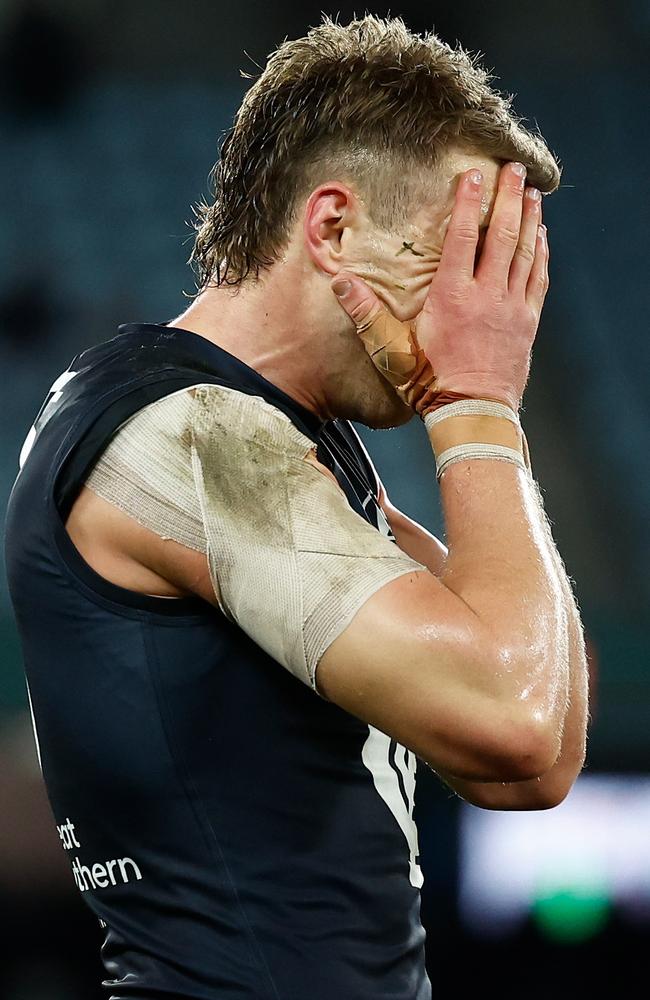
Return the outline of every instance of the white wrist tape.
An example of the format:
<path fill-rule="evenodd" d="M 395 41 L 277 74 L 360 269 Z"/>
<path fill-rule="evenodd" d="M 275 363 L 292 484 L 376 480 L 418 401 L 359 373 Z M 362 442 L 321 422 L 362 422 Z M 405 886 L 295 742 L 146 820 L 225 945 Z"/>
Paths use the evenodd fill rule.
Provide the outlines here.
<path fill-rule="evenodd" d="M 476 442 L 471 442 L 449 448 L 444 451 L 437 457 L 436 466 L 436 473 L 438 481 L 449 467 L 457 462 L 478 459 L 489 459 L 507 462 L 516 465 L 524 471 L 528 471 L 523 456 L 518 450 L 500 445 Z"/>
<path fill-rule="evenodd" d="M 429 430 L 433 426 L 451 417 L 458 416 L 493 416 L 507 419 L 519 427 L 519 419 L 516 413 L 509 407 L 496 401 L 476 399 L 466 399 L 447 404 L 426 414 L 424 418 L 425 427 Z"/>

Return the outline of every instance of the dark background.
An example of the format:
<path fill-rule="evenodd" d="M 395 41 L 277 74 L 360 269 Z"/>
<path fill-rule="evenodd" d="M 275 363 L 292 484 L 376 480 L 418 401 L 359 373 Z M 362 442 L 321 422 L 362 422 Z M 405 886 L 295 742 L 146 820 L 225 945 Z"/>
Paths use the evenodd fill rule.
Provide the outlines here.
<path fill-rule="evenodd" d="M 445 40 L 482 53 L 520 114 L 538 126 L 564 165 L 561 189 L 544 203 L 552 251 L 551 288 L 538 339 L 524 417 L 535 469 L 568 571 L 574 578 L 589 638 L 592 675 L 592 718 L 586 779 L 599 773 L 645 773 L 650 760 L 650 399 L 649 380 L 647 67 L 650 6 L 647 2 L 471 2 L 368 4 L 372 13 L 401 15 L 413 30 L 435 29 Z M 205 0 L 54 0 L 40 2 L 0 2 L 0 355 L 0 502 L 3 507 L 15 475 L 20 445 L 50 384 L 81 348 L 113 336 L 118 322 L 168 320 L 183 309 L 182 290 L 194 290 L 189 268 L 191 204 L 203 195 L 221 131 L 227 128 L 246 85 L 238 70 L 252 71 L 284 37 L 301 35 L 326 12 L 347 21 L 355 7 L 341 3 L 224 3 Z M 0 587 L 0 907 L 6 931 L 0 941 L 0 996 L 16 1000 L 74 1000 L 99 996 L 98 931 L 78 898 L 46 806 L 34 758 L 19 652 L 3 575 Z M 458 909 L 459 819 L 469 813 L 422 768 L 417 801 L 425 882 L 423 909 L 434 995 L 499 987 L 500 995 L 560 996 L 622 986 L 647 944 L 647 923 L 627 924 L 615 904 L 589 934 L 553 935 L 531 914 L 511 936 L 490 937 L 466 926 Z M 430 448 L 418 421 L 396 431 L 362 433 L 394 502 L 435 532 L 442 532 Z M 576 836 L 594 836 L 586 817 Z M 634 808 L 627 808 L 626 823 L 641 822 Z M 602 801 L 602 823 L 608 823 L 608 802 Z"/>

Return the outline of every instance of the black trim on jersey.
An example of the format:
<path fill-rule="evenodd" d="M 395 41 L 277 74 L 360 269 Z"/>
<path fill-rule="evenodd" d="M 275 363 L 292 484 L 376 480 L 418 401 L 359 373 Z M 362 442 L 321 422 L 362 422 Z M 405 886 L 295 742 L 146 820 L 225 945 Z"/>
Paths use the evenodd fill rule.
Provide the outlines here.
<path fill-rule="evenodd" d="M 341 471 L 345 476 L 355 493 L 359 492 L 355 487 L 354 481 L 360 485 L 362 492 L 373 492 L 371 484 L 372 480 L 369 476 L 370 471 L 364 454 L 358 448 L 355 440 L 354 445 L 358 454 L 363 455 L 365 476 L 361 474 L 361 470 L 353 465 L 345 451 L 337 449 L 337 457 Z M 321 440 L 330 445 L 336 447 L 334 441 L 332 432 L 324 428 L 321 434 Z M 349 435 L 344 432 L 350 428 L 345 428 L 345 425 L 338 424 L 336 428 L 347 441 L 350 442 Z"/>
<path fill-rule="evenodd" d="M 358 482 L 362 484 L 364 488 L 375 494 L 379 492 L 379 483 L 376 472 L 370 461 L 355 429 L 348 421 L 336 421 L 336 426 L 362 465 L 362 470 L 355 468 L 349 458 L 347 452 L 342 452 L 345 462 L 354 475 Z M 323 428 L 323 436 L 328 437 L 328 430 Z M 365 473 L 365 479 L 360 474 L 361 470 Z"/>
<path fill-rule="evenodd" d="M 92 593 L 120 608 L 175 617 L 222 614 L 221 610 L 194 595 L 180 598 L 167 598 L 139 593 L 110 582 L 99 574 L 84 560 L 67 533 L 65 523 L 81 487 L 100 453 L 122 425 L 141 409 L 165 396 L 200 383 L 204 374 L 206 383 L 219 384 L 250 395 L 258 395 L 287 415 L 295 426 L 316 444 L 317 457 L 341 482 L 349 485 L 345 492 L 354 510 L 372 523 L 372 518 L 358 494 L 371 494 L 376 503 L 377 480 L 356 433 L 348 422 L 338 419 L 325 422 L 259 373 L 222 348 L 193 332 L 160 324 L 132 324 L 120 325 L 118 336 L 97 348 L 90 348 L 74 358 L 68 370 L 80 374 L 93 364 L 96 351 L 102 347 L 105 360 L 119 356 L 122 365 L 128 365 L 131 353 L 136 371 L 140 345 L 144 340 L 150 356 L 160 350 L 161 365 L 135 375 L 119 387 L 119 395 L 111 401 L 115 386 L 100 394 L 70 427 L 53 460 L 47 483 L 48 511 L 58 552 L 74 578 Z M 47 407 L 57 393 L 49 393 L 35 421 L 36 432 L 48 421 Z M 358 467 L 351 460 L 349 451 L 358 458 Z M 173 363 L 169 362 L 170 349 L 173 353 Z"/>
<path fill-rule="evenodd" d="M 133 392 L 138 398 L 123 394 L 104 410 L 105 396 L 96 401 L 96 409 L 101 410 L 100 415 L 71 454 L 64 456 L 54 489 L 57 507 L 65 521 L 78 490 L 99 451 L 120 425 L 141 408 L 175 391 L 198 383 L 197 372 L 205 372 L 209 381 L 253 395 L 259 395 L 284 412 L 303 433 L 315 440 L 323 425 L 321 419 L 246 364 L 200 335 L 178 328 L 152 324 L 124 324 L 119 327 L 120 333 L 111 343 L 116 343 L 122 336 L 145 331 L 153 333 L 159 342 L 152 345 L 166 351 L 172 344 L 180 363 L 162 365 L 149 375 L 133 378 Z M 74 359 L 70 366 L 71 371 L 81 370 L 88 364 L 85 360 L 92 352 L 92 348 Z M 69 438 L 74 440 L 77 424 L 70 431 Z M 188 368 L 183 365 L 183 354 L 187 355 Z M 160 383 L 163 378 L 165 391 L 161 394 Z M 242 373 L 250 384 L 242 383 Z M 128 355 L 122 360 L 128 363 Z"/>
<path fill-rule="evenodd" d="M 54 510 L 52 514 L 54 536 L 59 553 L 69 571 L 77 581 L 84 585 L 84 590 L 90 591 L 89 597 L 98 596 L 111 604 L 114 610 L 131 609 L 171 617 L 195 617 L 216 614 L 224 616 L 220 609 L 197 596 L 177 597 L 168 598 L 145 594 L 125 588 L 111 582 L 99 574 L 85 561 L 72 541 L 59 514 Z"/>

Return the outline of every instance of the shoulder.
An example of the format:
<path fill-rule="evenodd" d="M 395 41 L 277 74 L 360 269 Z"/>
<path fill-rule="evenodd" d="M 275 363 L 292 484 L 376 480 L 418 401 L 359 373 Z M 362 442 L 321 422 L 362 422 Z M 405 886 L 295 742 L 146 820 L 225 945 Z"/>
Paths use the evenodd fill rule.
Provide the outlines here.
<path fill-rule="evenodd" d="M 193 387 L 191 391 L 193 396 L 192 427 L 193 443 L 198 449 L 235 444 L 246 453 L 271 452 L 282 453 L 290 457 L 303 458 L 314 446 L 314 442 L 295 426 L 288 415 L 262 398 L 230 387 L 213 384 L 202 384 Z"/>
<path fill-rule="evenodd" d="M 136 440 L 142 448 L 142 438 L 151 436 L 169 443 L 173 441 L 183 442 L 187 440 L 187 430 L 191 422 L 192 408 L 192 398 L 188 390 L 184 389 L 169 394 L 144 406 L 118 427 L 114 439 L 118 438 L 123 443 Z"/>

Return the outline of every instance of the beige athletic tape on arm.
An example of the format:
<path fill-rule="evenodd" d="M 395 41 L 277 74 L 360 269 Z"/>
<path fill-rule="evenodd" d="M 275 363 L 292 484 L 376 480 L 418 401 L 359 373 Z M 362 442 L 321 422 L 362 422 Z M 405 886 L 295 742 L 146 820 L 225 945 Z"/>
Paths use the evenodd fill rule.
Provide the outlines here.
<path fill-rule="evenodd" d="M 358 609 L 383 585 L 402 574 L 427 570 L 353 511 L 339 486 L 304 458 L 315 445 L 293 425 L 287 416 L 263 400 L 225 387 L 212 385 L 195 389 L 193 431 L 193 464 L 208 544 L 207 551 L 211 575 L 218 586 L 225 612 L 261 647 L 314 690 L 316 666 L 323 653 L 349 623 Z"/>
<path fill-rule="evenodd" d="M 118 429 L 84 483 L 94 492 L 163 538 L 169 538 L 189 548 L 202 552 L 207 550 L 200 505 L 196 492 L 191 463 L 191 427 L 193 400 L 187 390 L 181 390 L 143 408 Z"/>

